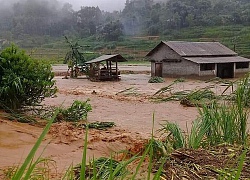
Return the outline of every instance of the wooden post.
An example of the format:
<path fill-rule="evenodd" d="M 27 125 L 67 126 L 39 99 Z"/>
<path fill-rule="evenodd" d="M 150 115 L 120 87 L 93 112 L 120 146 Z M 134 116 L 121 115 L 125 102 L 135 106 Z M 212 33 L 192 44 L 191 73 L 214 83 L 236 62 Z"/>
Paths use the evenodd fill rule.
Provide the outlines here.
<path fill-rule="evenodd" d="M 109 61 L 110 65 L 110 70 L 109 75 L 110 73 L 110 78 L 112 78 L 112 61 L 111 60 Z"/>
<path fill-rule="evenodd" d="M 118 67 L 117 58 L 116 61 L 116 78 L 118 81 Z"/>

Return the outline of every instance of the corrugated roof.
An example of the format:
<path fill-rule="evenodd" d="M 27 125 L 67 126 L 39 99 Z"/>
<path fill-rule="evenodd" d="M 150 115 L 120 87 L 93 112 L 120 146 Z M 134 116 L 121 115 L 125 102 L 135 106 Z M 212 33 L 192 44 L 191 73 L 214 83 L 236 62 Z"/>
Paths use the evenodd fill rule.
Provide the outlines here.
<path fill-rule="evenodd" d="M 187 42 L 175 41 L 171 41 L 165 42 L 167 41 L 161 41 L 168 46 L 180 55 L 184 57 L 191 56 L 229 56 L 236 55 L 238 54 L 218 42 Z"/>
<path fill-rule="evenodd" d="M 240 62 L 250 62 L 250 59 L 245 58 L 238 56 L 232 56 L 230 57 L 185 57 L 184 59 L 200 64 L 209 63 L 230 63 L 237 62 L 235 63 Z"/>
<path fill-rule="evenodd" d="M 119 54 L 115 54 L 113 55 L 103 55 L 97 58 L 86 62 L 86 64 L 88 64 L 100 62 L 108 60 L 120 62 L 128 61 Z"/>

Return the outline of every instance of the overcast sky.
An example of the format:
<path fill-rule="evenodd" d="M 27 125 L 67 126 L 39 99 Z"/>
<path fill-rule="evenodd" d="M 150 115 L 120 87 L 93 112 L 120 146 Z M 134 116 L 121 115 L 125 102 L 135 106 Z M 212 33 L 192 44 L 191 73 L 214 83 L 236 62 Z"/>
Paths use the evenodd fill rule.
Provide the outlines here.
<path fill-rule="evenodd" d="M 59 1 L 68 2 L 74 6 L 72 7 L 76 10 L 79 10 L 81 6 L 95 6 L 93 7 L 100 6 L 98 7 L 102 10 L 113 12 L 111 11 L 117 10 L 119 10 L 118 11 L 123 9 L 125 5 L 126 0 L 61 0 Z"/>

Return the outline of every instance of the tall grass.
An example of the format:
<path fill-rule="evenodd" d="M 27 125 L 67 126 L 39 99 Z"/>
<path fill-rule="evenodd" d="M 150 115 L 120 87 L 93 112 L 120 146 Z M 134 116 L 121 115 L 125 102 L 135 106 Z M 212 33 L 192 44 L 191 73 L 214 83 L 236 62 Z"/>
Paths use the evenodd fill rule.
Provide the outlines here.
<path fill-rule="evenodd" d="M 85 180 L 86 166 L 87 149 L 88 139 L 88 126 L 86 126 L 86 131 L 85 133 L 84 146 L 82 160 L 80 175 L 80 180 Z"/>
<path fill-rule="evenodd" d="M 221 105 L 214 104 L 210 107 L 203 106 L 202 110 L 199 111 L 202 119 L 204 121 L 211 124 L 208 130 L 207 135 L 208 141 L 210 145 L 213 145 L 224 142 L 232 144 L 236 143 L 239 144 L 245 144 L 247 137 L 247 121 L 249 113 L 247 107 L 250 102 L 250 88 L 249 84 L 250 80 L 249 74 L 245 77 L 239 81 L 237 88 L 234 93 L 234 102 L 228 102 L 228 101 Z"/>
<path fill-rule="evenodd" d="M 205 136 L 207 132 L 210 127 L 211 123 L 211 121 L 209 122 L 203 121 L 199 118 L 194 121 L 193 120 L 191 131 L 189 135 L 188 136 L 188 147 L 190 148 L 197 149 L 202 146 L 203 146 L 202 144 Z"/>
<path fill-rule="evenodd" d="M 167 139 L 172 142 L 173 147 L 175 148 L 187 147 L 196 149 L 200 147 L 214 146 L 223 143 L 234 144 L 238 144 L 245 145 L 247 138 L 247 121 L 249 112 L 246 106 L 249 106 L 250 102 L 250 76 L 248 75 L 240 81 L 239 80 L 238 86 L 234 93 L 234 101 L 226 101 L 223 103 L 214 102 L 208 106 L 209 105 L 204 105 L 200 108 L 198 108 L 199 113 L 199 117 L 194 121 L 193 121 L 190 133 L 185 138 L 185 135 L 177 124 L 167 122 L 163 127 L 164 132 L 168 132 Z"/>
<path fill-rule="evenodd" d="M 209 108 L 205 106 L 200 110 L 201 122 L 201 123 L 205 123 L 208 128 L 206 130 L 206 142 L 210 145 L 216 145 L 222 143 L 226 143 L 224 142 L 231 144 L 237 143 L 238 144 L 244 144 L 246 140 L 247 133 L 246 130 L 248 114 L 246 110 L 243 108 L 241 103 L 237 104 L 229 105 L 229 106 L 224 104 L 222 105 L 218 105 L 214 104 Z"/>
<path fill-rule="evenodd" d="M 164 133 L 168 133 L 167 136 L 167 140 L 172 144 L 174 149 L 176 149 L 180 148 L 185 147 L 185 136 L 183 132 L 179 126 L 175 123 L 166 122 L 166 124 L 163 124 L 161 129 L 159 130 L 162 131 Z"/>

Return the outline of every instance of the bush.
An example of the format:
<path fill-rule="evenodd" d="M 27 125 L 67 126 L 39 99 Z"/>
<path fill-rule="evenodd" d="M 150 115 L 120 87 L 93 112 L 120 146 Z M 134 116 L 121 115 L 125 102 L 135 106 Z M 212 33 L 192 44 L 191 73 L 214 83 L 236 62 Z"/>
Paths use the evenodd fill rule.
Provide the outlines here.
<path fill-rule="evenodd" d="M 151 77 L 148 82 L 149 83 L 163 83 L 164 81 L 165 80 L 161 77 L 156 76 L 152 77 Z"/>
<path fill-rule="evenodd" d="M 75 100 L 69 108 L 65 109 L 60 109 L 58 115 L 57 114 L 56 120 L 57 122 L 64 121 L 75 122 L 81 120 L 85 120 L 87 119 L 88 111 L 89 113 L 92 109 L 91 105 L 89 103 L 89 98 L 88 100 L 83 102 L 81 101 Z"/>
<path fill-rule="evenodd" d="M 2 51 L 0 55 L 0 108 L 6 108 L 14 110 L 20 109 L 24 106 L 28 106 L 33 105 L 39 103 L 46 97 L 52 96 L 56 91 L 55 82 L 53 79 L 55 75 L 51 72 L 52 68 L 49 64 L 39 61 L 31 59 L 25 52 L 21 50 L 14 45 L 12 45 Z"/>

